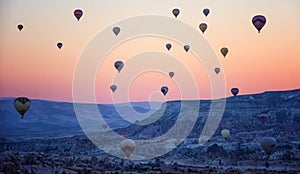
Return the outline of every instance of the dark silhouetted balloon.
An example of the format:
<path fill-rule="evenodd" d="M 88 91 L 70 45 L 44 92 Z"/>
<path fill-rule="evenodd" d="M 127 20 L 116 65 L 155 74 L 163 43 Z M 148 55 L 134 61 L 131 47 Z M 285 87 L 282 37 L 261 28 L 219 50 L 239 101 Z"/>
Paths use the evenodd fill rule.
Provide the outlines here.
<path fill-rule="evenodd" d="M 18 111 L 21 116 L 22 119 L 24 115 L 27 112 L 31 105 L 31 101 L 28 98 L 24 97 L 19 97 L 15 99 L 14 102 L 14 106 L 17 111 Z"/>
<path fill-rule="evenodd" d="M 263 122 L 264 122 L 268 119 L 268 115 L 264 114 L 260 114 L 259 117 L 259 119 Z"/>
<path fill-rule="evenodd" d="M 203 13 L 205 16 L 209 16 L 208 15 L 210 12 L 211 11 L 207 8 L 206 8 L 204 10 L 203 8 Z"/>
<path fill-rule="evenodd" d="M 133 140 L 129 139 L 126 139 L 122 141 L 120 145 L 121 149 L 127 157 L 128 159 L 134 150 L 136 146 L 136 144 Z"/>
<path fill-rule="evenodd" d="M 121 61 L 116 61 L 114 65 L 114 67 L 118 70 L 119 74 L 122 69 L 124 65 L 125 64 Z"/>
<path fill-rule="evenodd" d="M 173 15 L 177 18 L 178 14 L 179 16 L 180 10 L 176 8 L 177 9 L 173 9 L 172 11 Z"/>
<path fill-rule="evenodd" d="M 80 9 L 76 9 L 76 11 L 75 9 L 73 13 L 74 15 L 77 19 L 79 21 L 83 14 L 83 11 Z"/>
<path fill-rule="evenodd" d="M 259 34 L 262 28 L 263 28 L 266 23 L 266 18 L 262 15 L 257 15 L 252 18 L 252 23 L 258 31 Z"/>
<path fill-rule="evenodd" d="M 166 47 L 168 51 L 171 49 L 172 45 L 169 43 L 165 45 L 167 46 Z"/>
<path fill-rule="evenodd" d="M 115 92 L 117 88 L 117 86 L 115 85 L 111 85 L 110 88 L 112 91 L 113 92 Z"/>
<path fill-rule="evenodd" d="M 222 55 L 225 57 L 227 56 L 225 55 L 227 55 L 229 51 L 228 48 L 224 47 L 222 49 L 221 47 L 221 51 L 220 49 Z"/>
<path fill-rule="evenodd" d="M 231 92 L 235 97 L 239 92 L 239 89 L 237 88 L 233 88 L 232 87 Z"/>
<path fill-rule="evenodd" d="M 200 25 L 199 23 L 199 28 L 203 33 L 204 35 L 204 31 L 205 32 L 207 28 L 207 24 L 205 23 L 201 23 Z"/>
<path fill-rule="evenodd" d="M 190 48 L 190 46 L 189 45 L 185 45 L 184 48 L 185 51 L 188 52 Z"/>
<path fill-rule="evenodd" d="M 215 68 L 214 70 L 217 75 L 220 71 L 220 68 Z"/>
<path fill-rule="evenodd" d="M 260 140 L 262 141 L 260 142 L 263 149 L 267 154 L 267 155 L 271 155 L 275 151 L 276 139 L 272 137 L 264 137 Z"/>
<path fill-rule="evenodd" d="M 60 41 L 58 44 L 57 42 L 57 46 L 60 50 L 61 49 L 63 45 Z"/>
<path fill-rule="evenodd" d="M 18 24 L 17 27 L 19 30 L 20 32 L 21 30 L 22 32 L 23 26 L 22 24 Z"/>
<path fill-rule="evenodd" d="M 174 76 L 174 72 L 169 72 L 169 76 L 172 78 Z"/>
<path fill-rule="evenodd" d="M 165 97 L 165 95 L 166 95 L 168 91 L 168 87 L 167 86 L 163 86 L 162 88 L 161 86 L 161 91 Z"/>
<path fill-rule="evenodd" d="M 117 36 L 120 32 L 120 28 L 118 27 L 114 27 L 113 29 L 113 33 Z"/>

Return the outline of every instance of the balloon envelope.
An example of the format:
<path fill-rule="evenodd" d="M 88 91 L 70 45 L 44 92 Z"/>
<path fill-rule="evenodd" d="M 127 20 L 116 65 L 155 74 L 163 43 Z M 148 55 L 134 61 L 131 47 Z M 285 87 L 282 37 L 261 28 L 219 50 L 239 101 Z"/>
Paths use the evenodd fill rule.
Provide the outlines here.
<path fill-rule="evenodd" d="M 259 115 L 260 120 L 263 122 L 264 122 L 268 119 L 268 115 L 264 114 L 260 114 L 262 115 Z"/>
<path fill-rule="evenodd" d="M 184 48 L 185 51 L 188 52 L 190 48 L 190 46 L 189 45 L 185 45 Z"/>
<path fill-rule="evenodd" d="M 77 20 L 79 21 L 83 14 L 83 11 L 80 9 L 76 9 L 76 11 L 75 9 L 73 13 Z"/>
<path fill-rule="evenodd" d="M 118 27 L 114 27 L 113 29 L 113 33 L 117 36 L 120 32 L 120 28 Z"/>
<path fill-rule="evenodd" d="M 21 24 L 17 25 L 17 27 L 19 30 L 20 32 L 23 28 L 23 26 L 24 25 Z"/>
<path fill-rule="evenodd" d="M 217 75 L 220 71 L 220 68 L 215 68 L 214 70 Z"/>
<path fill-rule="evenodd" d="M 275 152 L 276 139 L 272 137 L 263 137 L 260 143 L 261 143 L 261 145 L 264 151 L 269 155 L 270 155 Z"/>
<path fill-rule="evenodd" d="M 102 126 L 103 129 L 106 129 L 107 127 L 106 123 L 105 125 L 104 123 Z"/>
<path fill-rule="evenodd" d="M 169 43 L 165 45 L 167 46 L 166 47 L 168 51 L 171 49 L 172 45 Z"/>
<path fill-rule="evenodd" d="M 57 46 L 60 50 L 61 49 L 63 45 L 60 41 L 58 44 L 57 42 Z"/>
<path fill-rule="evenodd" d="M 225 57 L 227 56 L 225 55 L 227 55 L 229 51 L 228 48 L 224 47 L 222 49 L 221 47 L 221 51 L 220 49 L 222 55 Z"/>
<path fill-rule="evenodd" d="M 224 129 L 221 131 L 221 135 L 225 138 L 229 137 L 230 133 L 230 131 L 226 129 Z"/>
<path fill-rule="evenodd" d="M 266 23 L 266 18 L 262 15 L 257 15 L 252 18 L 252 23 L 258 31 L 259 34 L 262 28 L 263 28 Z"/>
<path fill-rule="evenodd" d="M 116 61 L 114 65 L 114 66 L 118 71 L 119 73 L 121 71 L 124 65 L 125 64 L 121 61 Z"/>
<path fill-rule="evenodd" d="M 162 87 L 161 88 L 161 92 L 164 94 L 162 95 L 166 95 L 168 91 L 168 87 L 164 86 Z"/>
<path fill-rule="evenodd" d="M 203 8 L 203 13 L 205 16 L 209 16 L 208 15 L 210 12 L 211 11 L 207 8 L 206 8 L 204 10 Z"/>
<path fill-rule="evenodd" d="M 14 102 L 14 106 L 17 111 L 21 116 L 22 119 L 24 115 L 27 112 L 31 105 L 31 101 L 28 98 L 24 97 L 19 97 L 15 99 Z"/>
<path fill-rule="evenodd" d="M 174 72 L 169 72 L 169 76 L 172 78 L 174 76 Z"/>
<path fill-rule="evenodd" d="M 113 92 L 115 92 L 117 88 L 117 86 L 115 85 L 111 85 L 110 88 L 112 91 Z"/>
<path fill-rule="evenodd" d="M 176 8 L 177 9 L 173 9 L 172 11 L 173 15 L 177 18 L 178 14 L 179 16 L 180 10 Z"/>
<path fill-rule="evenodd" d="M 121 132 L 121 135 L 125 137 L 127 137 L 128 136 L 128 132 Z"/>
<path fill-rule="evenodd" d="M 206 23 L 202 23 L 199 25 L 199 29 L 204 33 L 205 32 L 207 28 L 207 24 Z"/>
<path fill-rule="evenodd" d="M 128 159 L 134 150 L 136 146 L 136 144 L 133 140 L 129 139 L 126 139 L 122 141 L 120 146 L 121 148 L 121 149 L 127 157 Z"/>
<path fill-rule="evenodd" d="M 231 92 L 235 97 L 239 92 L 239 89 L 237 88 L 233 88 L 232 87 Z"/>

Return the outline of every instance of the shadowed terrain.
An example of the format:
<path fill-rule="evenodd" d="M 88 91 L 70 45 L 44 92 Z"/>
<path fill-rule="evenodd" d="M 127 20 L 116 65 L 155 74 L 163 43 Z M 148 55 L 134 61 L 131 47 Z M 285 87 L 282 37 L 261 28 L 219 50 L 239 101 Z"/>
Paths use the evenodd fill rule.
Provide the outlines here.
<path fill-rule="evenodd" d="M 98 173 L 106 171 L 129 171 L 142 173 L 153 172 L 159 173 L 164 172 L 177 173 L 197 173 L 201 172 L 210 173 L 262 173 L 268 171 L 269 173 L 284 172 L 295 173 L 300 172 L 300 90 L 265 92 L 260 94 L 246 95 L 227 98 L 225 110 L 222 120 L 213 137 L 204 145 L 199 144 L 198 139 L 207 118 L 211 101 L 190 101 L 194 102 L 200 102 L 199 116 L 197 121 L 188 137 L 179 146 L 168 153 L 153 160 L 139 161 L 123 160 L 107 154 L 93 144 L 83 133 L 76 118 L 72 103 L 32 100 L 32 107 L 22 120 L 13 107 L 13 98 L 4 98 L 0 100 L 0 122 L 1 126 L 0 133 L 1 140 L 0 149 L 1 153 L 0 162 L 0 170 L 5 173 L 28 172 L 52 173 L 56 171 L 60 173 L 75 173 L 80 172 L 87 173 L 91 172 Z M 171 101 L 164 103 L 166 109 L 158 120 L 148 125 L 140 125 L 132 124 L 122 118 L 116 111 L 112 105 L 98 105 L 108 125 L 118 133 L 127 132 L 129 137 L 133 139 L 150 139 L 164 134 L 175 122 L 180 111 L 180 101 Z M 260 145 L 261 137 L 270 136 L 276 138 L 277 142 L 274 153 L 268 157 Z M 149 111 L 148 103 L 138 103 L 133 105 L 137 111 L 143 113 Z M 222 129 L 230 129 L 230 135 L 226 140 L 219 134 Z M 268 115 L 268 119 L 264 122 L 259 119 L 261 113 Z M 159 110 L 148 119 L 157 118 Z M 185 119 L 189 121 L 189 115 L 187 111 Z M 145 154 L 152 153 L 145 150 Z M 173 140 L 176 141 L 176 135 Z M 111 148 L 120 148 L 116 146 Z"/>

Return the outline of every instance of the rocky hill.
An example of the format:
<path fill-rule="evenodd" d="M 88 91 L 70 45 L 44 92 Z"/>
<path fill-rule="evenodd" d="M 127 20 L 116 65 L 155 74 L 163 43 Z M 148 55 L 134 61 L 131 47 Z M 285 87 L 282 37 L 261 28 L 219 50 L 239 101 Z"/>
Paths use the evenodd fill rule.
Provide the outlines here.
<path fill-rule="evenodd" d="M 188 101 L 192 103 L 200 102 L 198 119 L 188 137 L 184 141 L 169 153 L 151 160 L 139 161 L 123 160 L 105 153 L 91 142 L 81 131 L 73 111 L 73 104 L 33 100 L 33 108 L 23 120 L 19 119 L 12 107 L 12 99 L 0 99 L 1 130 L 0 134 L 2 138 L 0 145 L 0 171 L 7 173 L 24 173 L 28 172 L 41 173 L 52 173 L 56 171 L 60 173 L 102 173 L 106 171 L 112 171 L 138 173 L 158 173 L 165 172 L 174 173 L 178 172 L 187 173 L 278 173 L 300 173 L 300 88 L 299 90 L 267 92 L 259 94 L 230 97 L 226 99 L 225 111 L 220 124 L 213 137 L 205 145 L 199 144 L 198 138 L 207 118 L 211 101 Z M 101 105 L 105 117 L 112 120 L 111 125 L 116 124 L 115 131 L 121 134 L 126 132 L 131 139 L 149 139 L 160 136 L 170 129 L 176 121 L 180 112 L 181 101 L 171 101 L 163 104 L 167 109 L 159 110 L 148 119 L 158 119 L 149 125 L 142 125 L 130 124 L 117 115 L 112 105 Z M 269 156 L 262 149 L 260 143 L 261 137 L 271 136 L 277 139 L 274 153 Z M 230 135 L 226 140 L 219 134 L 222 129 L 230 129 Z M 148 111 L 144 104 L 136 104 L 142 112 Z M 268 117 L 264 122 L 258 117 L 265 113 Z M 189 120 L 189 114 L 187 110 L 184 119 Z M 24 141 L 17 138 L 21 136 L 25 136 Z M 9 139 L 10 136 L 17 137 L 16 139 Z M 152 152 L 145 150 L 145 154 Z M 111 148 L 120 148 L 116 146 Z"/>

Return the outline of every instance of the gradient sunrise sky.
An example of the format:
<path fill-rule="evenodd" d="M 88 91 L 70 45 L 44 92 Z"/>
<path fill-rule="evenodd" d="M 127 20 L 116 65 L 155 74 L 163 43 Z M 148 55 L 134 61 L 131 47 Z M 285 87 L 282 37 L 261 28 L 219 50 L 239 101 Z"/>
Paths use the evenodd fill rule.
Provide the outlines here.
<path fill-rule="evenodd" d="M 1 0 L 0 5 L 0 19 L 1 23 L 0 34 L 0 97 L 11 97 L 26 96 L 30 98 L 64 101 L 72 101 L 72 85 L 73 75 L 78 59 L 88 43 L 98 32 L 117 22 L 131 17 L 151 14 L 172 17 L 172 9 L 178 7 L 181 11 L 178 19 L 199 31 L 198 27 L 199 23 L 204 22 L 208 23 L 208 28 L 204 35 L 218 57 L 222 65 L 222 72 L 226 78 L 227 96 L 231 96 L 230 89 L 234 86 L 240 88 L 240 94 L 248 94 L 274 90 L 286 90 L 300 88 L 300 0 L 274 0 L 270 1 L 252 0 L 224 0 L 220 1 L 202 0 L 142 0 L 72 0 L 46 1 L 24 0 Z M 176 84 L 180 79 L 180 73 L 173 69 L 169 69 L 176 73 L 172 80 L 166 75 L 157 72 L 151 71 L 140 74 L 133 80 L 129 90 L 129 96 L 125 96 L 118 101 L 128 100 L 133 101 L 158 100 L 193 99 L 193 95 L 183 99 L 180 95 L 180 90 Z M 133 39 L 117 47 L 114 52 L 107 56 L 106 60 L 99 72 L 105 71 L 105 78 L 97 78 L 95 85 L 97 100 L 102 103 L 111 103 L 113 95 L 109 87 L 116 72 L 112 65 L 116 58 L 130 57 L 141 51 L 154 50 L 167 53 L 165 46 L 168 40 L 160 38 L 145 37 Z M 177 60 L 189 67 L 199 91 L 201 100 L 211 98 L 211 89 L 209 79 L 201 65 L 196 66 L 192 55 L 188 56 L 175 42 L 173 53 L 182 58 Z M 266 16 L 267 22 L 259 35 L 251 22 L 252 17 L 258 14 Z M 79 7 L 84 13 L 79 23 L 73 15 L 73 11 Z M 160 89 L 161 85 L 168 85 L 171 90 L 166 97 L 161 96 Z M 229 52 L 225 59 L 219 51 L 223 46 L 228 47 Z M 206 18 L 201 11 L 205 8 L 209 8 L 211 12 Z M 64 44 L 61 50 L 56 47 L 57 41 Z M 20 22 L 24 27 L 21 32 L 16 28 Z"/>

